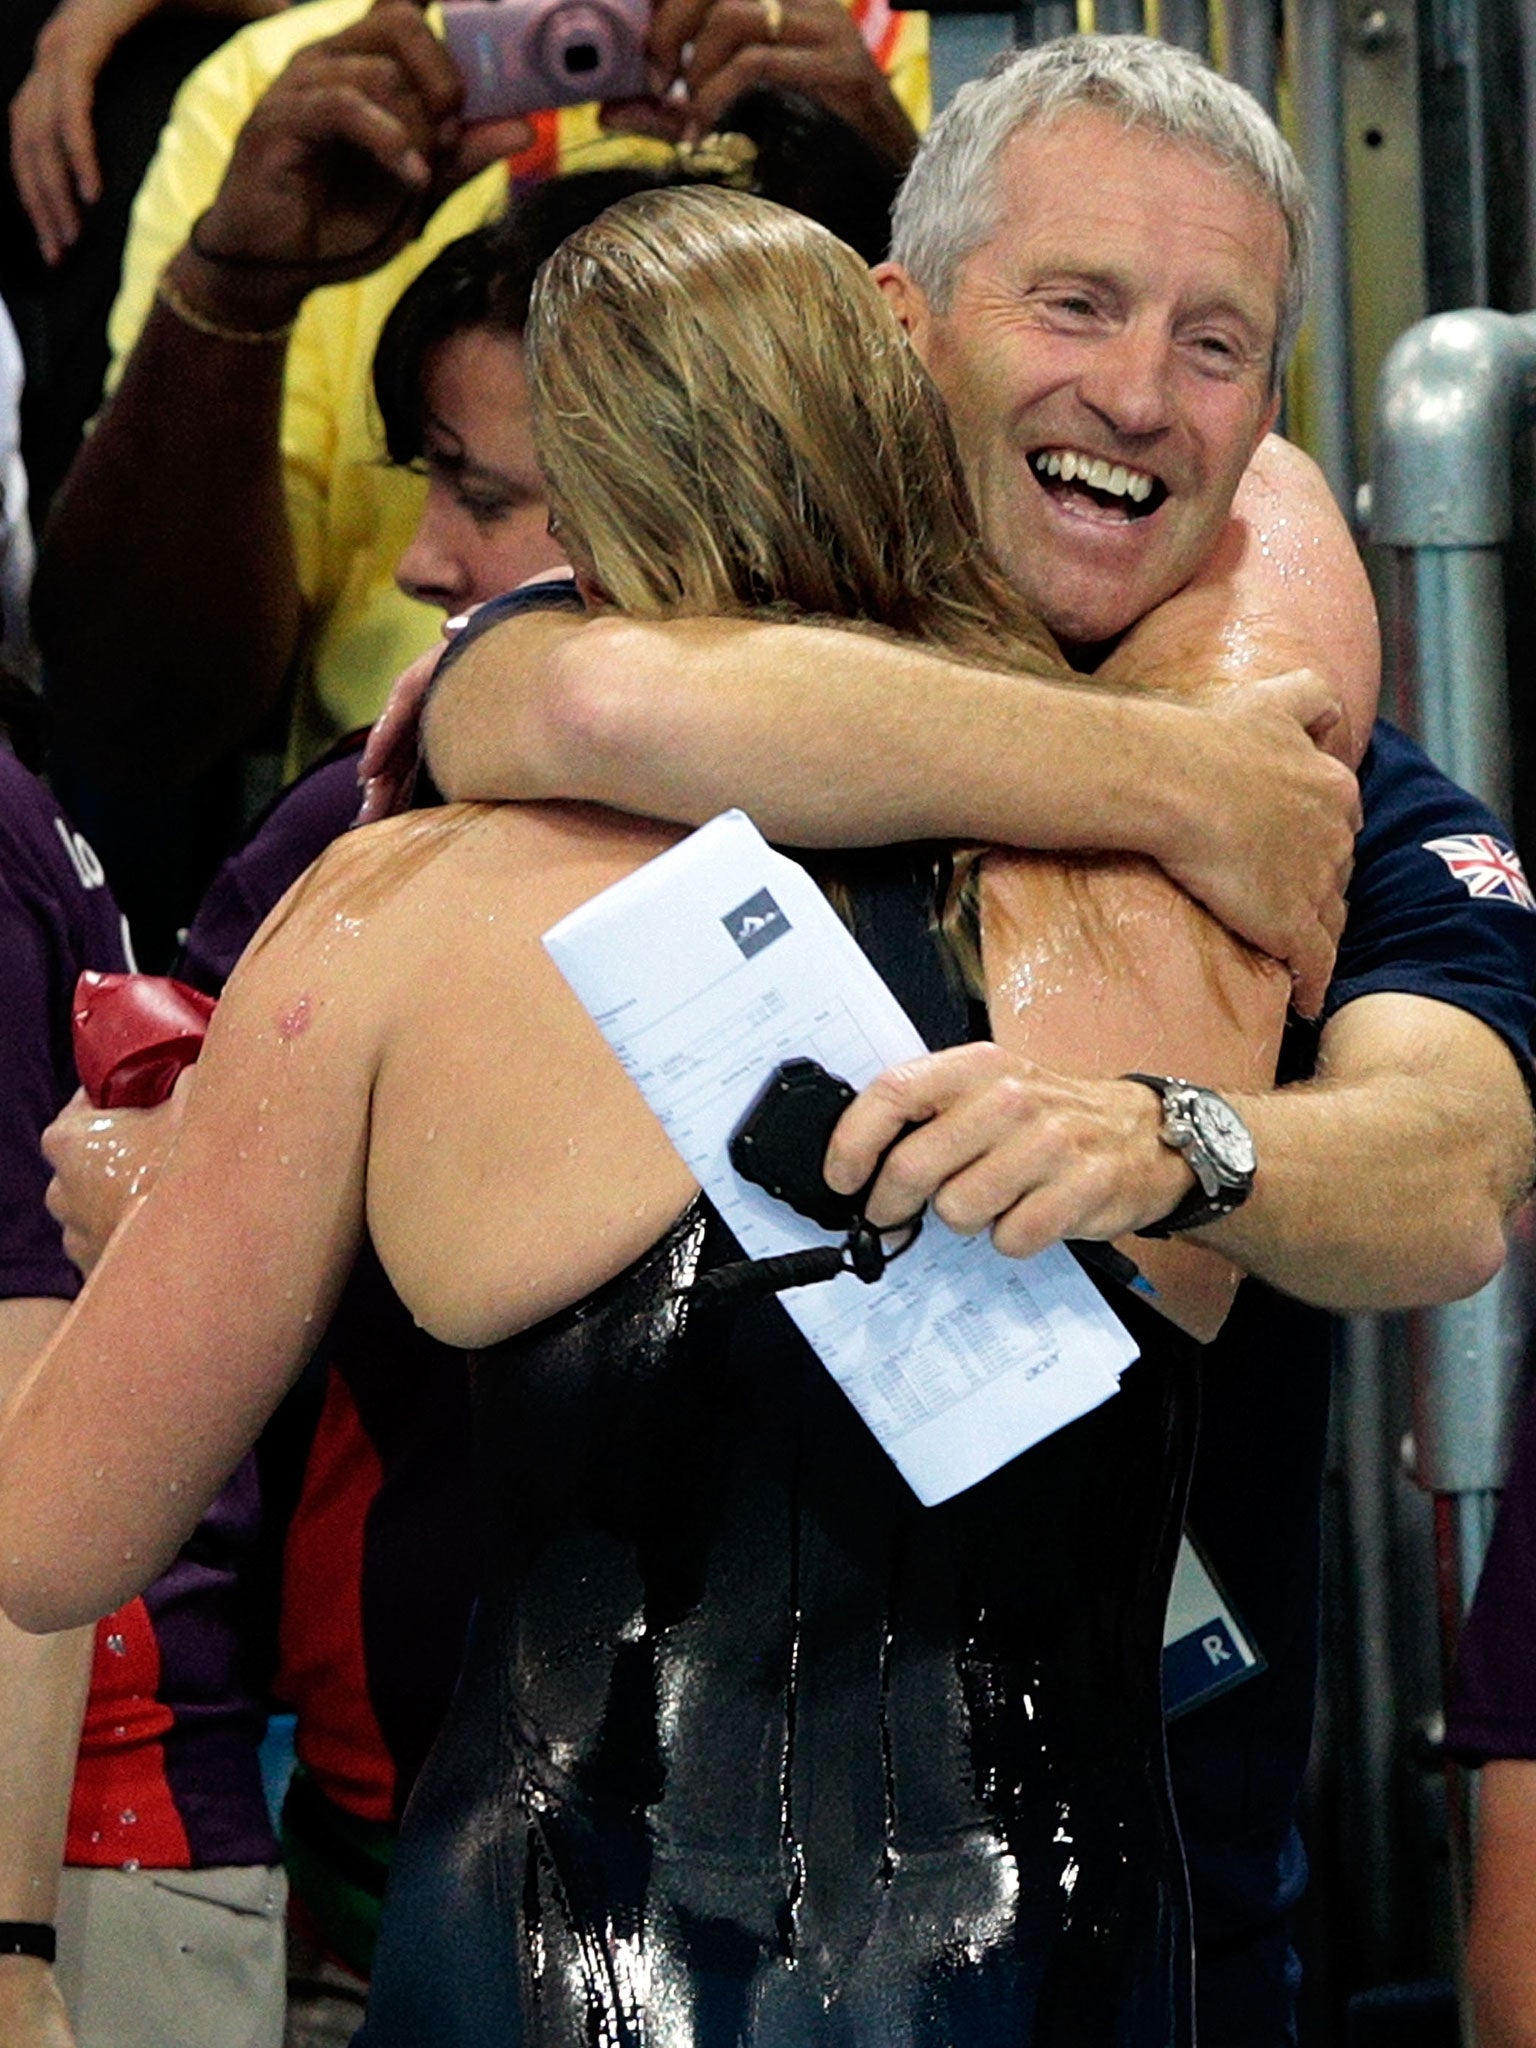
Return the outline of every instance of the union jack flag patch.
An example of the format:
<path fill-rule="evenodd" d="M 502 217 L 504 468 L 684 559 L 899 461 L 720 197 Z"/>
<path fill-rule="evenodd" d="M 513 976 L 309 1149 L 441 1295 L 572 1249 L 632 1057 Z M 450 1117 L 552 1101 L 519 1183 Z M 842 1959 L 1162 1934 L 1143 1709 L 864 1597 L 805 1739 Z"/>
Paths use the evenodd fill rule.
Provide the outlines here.
<path fill-rule="evenodd" d="M 1511 902 L 1527 910 L 1536 911 L 1536 900 L 1517 854 L 1488 834 L 1465 834 L 1424 842 L 1424 850 L 1437 855 L 1473 898 L 1495 899 Z"/>

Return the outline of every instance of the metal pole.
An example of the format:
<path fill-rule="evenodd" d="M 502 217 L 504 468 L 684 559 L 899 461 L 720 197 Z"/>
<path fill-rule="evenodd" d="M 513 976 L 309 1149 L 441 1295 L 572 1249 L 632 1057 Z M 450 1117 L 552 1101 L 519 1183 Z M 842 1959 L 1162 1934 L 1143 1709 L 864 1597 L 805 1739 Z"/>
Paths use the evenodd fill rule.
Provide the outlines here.
<path fill-rule="evenodd" d="M 1277 102 L 1278 19 L 1274 0 L 1227 0 L 1226 13 L 1229 75 L 1250 92 L 1273 116 Z"/>
<path fill-rule="evenodd" d="M 1019 47 L 1033 47 L 1061 36 L 1076 34 L 1078 26 L 1076 0 L 1023 0 L 1015 15 L 1015 39 Z"/>
<path fill-rule="evenodd" d="M 1014 16 L 1005 13 L 949 14 L 929 16 L 930 85 L 933 114 L 941 112 L 961 85 L 982 75 L 994 58 L 1014 46 Z"/>
<path fill-rule="evenodd" d="M 1422 548 L 1415 555 L 1415 614 L 1421 690 L 1421 743 L 1447 774 L 1480 797 L 1505 820 L 1511 816 L 1508 680 L 1506 663 L 1502 549 L 1492 547 Z"/>
<path fill-rule="evenodd" d="M 1351 327 L 1343 93 L 1344 33 L 1339 0 L 1292 0 L 1289 14 L 1303 167 L 1311 186 L 1316 212 L 1316 262 L 1311 314 L 1311 386 L 1314 403 L 1312 448 L 1346 519 L 1351 518 L 1356 500 L 1351 362 Z"/>
<path fill-rule="evenodd" d="M 1411 636 L 1402 678 L 1426 747 L 1444 769 L 1507 818 L 1511 794 L 1502 551 L 1513 530 L 1513 466 L 1517 440 L 1536 414 L 1536 317 L 1474 311 L 1436 316 L 1413 327 L 1394 345 L 1383 368 L 1378 396 L 1371 499 L 1373 535 L 1409 565 Z M 1417 1478 L 1434 1494 L 1442 1661 L 1447 1672 L 1485 1553 L 1506 1458 L 1506 1432 L 1524 1346 L 1525 1299 L 1519 1260 L 1513 1256 L 1499 1277 L 1469 1300 L 1432 1309 L 1416 1319 L 1413 1384 Z M 1454 1908 L 1462 1926 L 1470 1888 L 1472 1788 L 1454 1766 L 1447 1780 Z M 1462 1985 L 1463 2025 L 1470 2039 L 1470 2012 Z"/>
<path fill-rule="evenodd" d="M 1210 24 L 1207 0 L 1162 0 L 1160 12 L 1160 33 L 1163 41 L 1189 49 L 1202 56 L 1208 55 L 1210 44 Z"/>

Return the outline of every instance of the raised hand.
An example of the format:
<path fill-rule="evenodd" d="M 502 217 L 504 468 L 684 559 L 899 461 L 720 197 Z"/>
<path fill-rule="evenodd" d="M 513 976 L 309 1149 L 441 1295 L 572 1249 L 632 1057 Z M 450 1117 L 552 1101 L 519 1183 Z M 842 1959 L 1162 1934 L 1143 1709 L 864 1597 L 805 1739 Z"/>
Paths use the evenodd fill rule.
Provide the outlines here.
<path fill-rule="evenodd" d="M 856 22 L 839 0 L 660 0 L 647 42 L 659 91 L 665 92 L 679 78 L 687 92 L 678 119 L 694 137 L 710 131 L 736 96 L 757 85 L 804 93 L 849 124 L 894 165 L 905 168 L 916 147 L 917 135 L 864 41 Z"/>
<path fill-rule="evenodd" d="M 463 90 L 457 71 L 412 0 L 383 0 L 351 28 L 301 50 L 256 105 L 241 132 L 215 202 L 194 228 L 190 248 L 198 274 L 177 275 L 206 299 L 211 291 L 247 318 L 289 318 L 311 289 L 373 272 L 405 245 L 448 194 L 491 162 L 526 145 L 532 131 L 520 119 L 465 125 L 459 116 Z"/>

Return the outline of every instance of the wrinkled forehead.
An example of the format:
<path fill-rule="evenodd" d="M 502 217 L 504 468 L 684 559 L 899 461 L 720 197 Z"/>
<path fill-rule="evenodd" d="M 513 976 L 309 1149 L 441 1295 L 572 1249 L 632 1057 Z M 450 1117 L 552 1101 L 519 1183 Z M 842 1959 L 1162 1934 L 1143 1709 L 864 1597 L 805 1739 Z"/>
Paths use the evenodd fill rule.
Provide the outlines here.
<path fill-rule="evenodd" d="M 1084 275 L 1114 274 L 1211 303 L 1231 302 L 1255 325 L 1274 333 L 1283 312 L 1292 260 L 1288 225 L 1278 201 L 1244 165 L 1231 163 L 1206 146 L 1097 107 L 1075 107 L 1018 125 L 996 154 L 982 237 L 958 263 L 954 282 L 963 289 L 967 272 L 1065 269 Z"/>
<path fill-rule="evenodd" d="M 1045 222 L 1073 217 L 1086 224 L 1118 216 L 1121 196 L 1168 195 L 1202 212 L 1215 224 L 1224 224 L 1235 237 L 1250 239 L 1256 223 L 1263 222 L 1288 254 L 1289 231 L 1281 206 L 1253 169 L 1197 139 L 1172 133 L 1110 107 L 1077 105 L 1029 117 L 1012 130 L 994 156 L 989 173 L 991 238 L 1033 230 Z"/>

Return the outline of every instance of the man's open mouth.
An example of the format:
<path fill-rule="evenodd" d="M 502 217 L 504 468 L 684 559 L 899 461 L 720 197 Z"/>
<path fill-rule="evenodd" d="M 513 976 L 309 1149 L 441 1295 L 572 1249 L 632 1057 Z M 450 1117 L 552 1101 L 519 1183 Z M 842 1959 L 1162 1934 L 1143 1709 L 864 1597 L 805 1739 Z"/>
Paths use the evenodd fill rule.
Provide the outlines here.
<path fill-rule="evenodd" d="M 1156 511 L 1168 495 L 1166 484 L 1150 474 L 1084 451 L 1067 448 L 1042 448 L 1030 457 L 1030 465 L 1042 487 L 1052 496 L 1076 495 L 1102 510 L 1117 513 L 1128 522 L 1144 518 Z"/>

